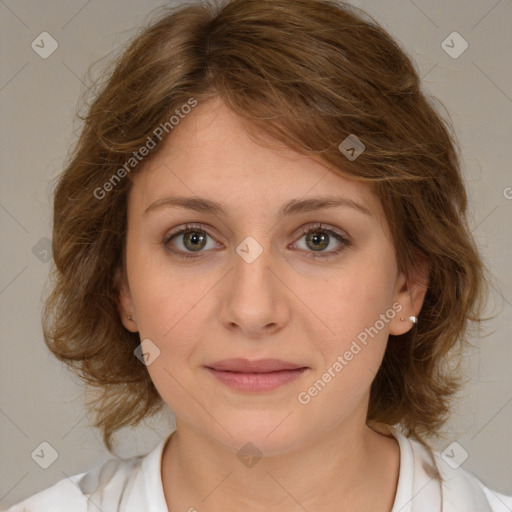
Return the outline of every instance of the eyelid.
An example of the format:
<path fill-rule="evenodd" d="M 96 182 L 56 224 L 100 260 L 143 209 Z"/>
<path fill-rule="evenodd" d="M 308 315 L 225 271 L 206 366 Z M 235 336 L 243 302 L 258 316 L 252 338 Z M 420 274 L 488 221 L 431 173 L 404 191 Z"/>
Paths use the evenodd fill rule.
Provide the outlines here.
<path fill-rule="evenodd" d="M 295 237 L 299 235 L 303 235 L 315 230 L 329 232 L 333 233 L 342 238 L 347 242 L 350 242 L 350 235 L 346 232 L 334 226 L 321 222 L 312 222 L 300 227 L 293 235 Z"/>
<path fill-rule="evenodd" d="M 320 222 L 313 222 L 299 228 L 298 233 L 293 235 L 296 240 L 293 244 L 294 245 L 304 236 L 311 232 L 319 231 L 328 233 L 332 236 L 334 236 L 342 246 L 340 248 L 328 251 L 321 251 L 317 252 L 313 251 L 305 251 L 307 257 L 320 258 L 325 258 L 334 257 L 338 255 L 348 247 L 352 245 L 352 241 L 350 235 L 336 227 Z"/>
<path fill-rule="evenodd" d="M 186 223 L 178 226 L 164 236 L 164 243 L 168 243 L 174 236 L 183 234 L 188 231 L 196 230 L 205 232 L 211 238 L 215 238 L 209 232 L 214 232 L 216 237 L 222 238 L 214 228 L 208 225 L 200 223 Z"/>

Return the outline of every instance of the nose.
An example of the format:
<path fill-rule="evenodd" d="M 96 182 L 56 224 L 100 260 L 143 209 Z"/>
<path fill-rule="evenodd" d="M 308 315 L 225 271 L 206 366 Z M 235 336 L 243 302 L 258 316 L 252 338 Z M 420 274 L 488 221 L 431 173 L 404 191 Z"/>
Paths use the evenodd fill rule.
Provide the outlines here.
<path fill-rule="evenodd" d="M 280 274 L 280 266 L 275 256 L 262 237 L 260 241 L 255 238 L 249 237 L 237 247 L 237 251 L 233 255 L 233 266 L 223 286 L 222 304 L 220 312 L 220 319 L 226 328 L 232 331 L 240 330 L 238 334 L 254 340 L 280 331 L 289 321 L 290 311 L 287 301 L 287 289 Z"/>

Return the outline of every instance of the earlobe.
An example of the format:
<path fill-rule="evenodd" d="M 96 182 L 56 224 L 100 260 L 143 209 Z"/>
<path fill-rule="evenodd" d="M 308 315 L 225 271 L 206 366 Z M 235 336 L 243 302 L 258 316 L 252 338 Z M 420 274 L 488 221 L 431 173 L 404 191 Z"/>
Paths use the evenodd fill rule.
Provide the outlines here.
<path fill-rule="evenodd" d="M 131 332 L 138 332 L 137 324 L 135 315 L 133 302 L 125 273 L 121 267 L 117 267 L 115 274 L 115 283 L 117 291 L 118 291 L 117 300 L 118 311 L 122 322 L 125 328 Z"/>
<path fill-rule="evenodd" d="M 415 267 L 406 274 L 400 273 L 397 283 L 397 289 L 395 295 L 395 300 L 401 304 L 402 308 L 390 323 L 390 334 L 395 335 L 400 335 L 405 333 L 412 329 L 419 321 L 418 317 L 421 310 L 428 287 L 429 265 L 427 259 L 422 257 L 417 257 Z"/>

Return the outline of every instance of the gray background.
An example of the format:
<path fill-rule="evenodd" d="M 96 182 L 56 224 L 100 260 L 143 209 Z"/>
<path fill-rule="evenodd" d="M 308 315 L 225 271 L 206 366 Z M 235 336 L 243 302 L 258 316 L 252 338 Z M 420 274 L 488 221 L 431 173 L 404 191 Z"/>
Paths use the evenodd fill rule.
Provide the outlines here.
<path fill-rule="evenodd" d="M 51 187 L 79 127 L 73 118 L 88 66 L 135 35 L 138 26 L 161 1 L 79 0 L 58 1 L 0 0 L 1 44 L 0 105 L 2 120 L 0 143 L 2 171 L 0 203 L 1 254 L 0 283 L 1 332 L 2 337 L 0 425 L 1 435 L 0 505 L 4 508 L 74 473 L 85 471 L 109 456 L 83 408 L 79 382 L 50 355 L 43 342 L 40 318 L 42 293 L 52 261 L 47 261 L 51 228 Z M 480 248 L 500 287 L 489 310 L 497 314 L 487 327 L 492 334 L 481 340 L 465 362 L 472 381 L 461 395 L 437 448 L 441 451 L 456 439 L 455 454 L 460 458 L 463 448 L 469 455 L 463 467 L 475 473 L 493 489 L 512 494 L 512 379 L 510 369 L 512 350 L 512 241 L 511 228 L 512 200 L 511 144 L 512 92 L 510 63 L 512 4 L 510 0 L 435 1 L 407 0 L 353 2 L 380 21 L 415 59 L 426 90 L 444 104 L 454 124 L 461 149 L 472 208 L 472 226 Z M 121 431 L 119 453 L 126 457 L 149 451 L 172 427 L 172 414 L 168 411 L 139 428 Z M 45 30 L 58 42 L 58 49 L 46 59 L 41 58 L 30 45 Z M 455 30 L 468 42 L 469 48 L 456 59 L 447 54 L 441 44 Z M 43 470 L 30 455 L 46 440 L 59 455 L 51 466 Z"/>

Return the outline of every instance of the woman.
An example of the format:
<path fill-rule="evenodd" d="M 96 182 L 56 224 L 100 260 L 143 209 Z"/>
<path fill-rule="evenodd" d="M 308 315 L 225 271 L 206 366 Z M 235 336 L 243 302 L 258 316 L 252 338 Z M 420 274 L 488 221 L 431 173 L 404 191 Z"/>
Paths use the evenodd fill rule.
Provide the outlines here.
<path fill-rule="evenodd" d="M 466 222 L 467 197 L 449 131 L 424 96 L 411 61 L 383 29 L 347 4 L 314 0 L 232 0 L 215 5 L 189 4 L 171 10 L 144 30 L 126 50 L 90 108 L 80 139 L 55 191 L 53 246 L 56 282 L 44 313 L 46 342 L 54 355 L 71 366 L 93 390 L 89 404 L 111 452 L 113 434 L 123 426 L 133 425 L 167 405 L 176 415 L 176 430 L 147 455 L 127 460 L 113 459 L 88 472 L 72 476 L 14 506 L 11 510 L 193 511 L 274 510 L 407 512 L 412 511 L 511 511 L 512 498 L 494 491 L 462 467 L 460 444 L 441 456 L 427 444 L 445 422 L 460 379 L 446 365 L 467 342 L 469 328 L 480 326 L 486 289 L 485 270 Z"/>

